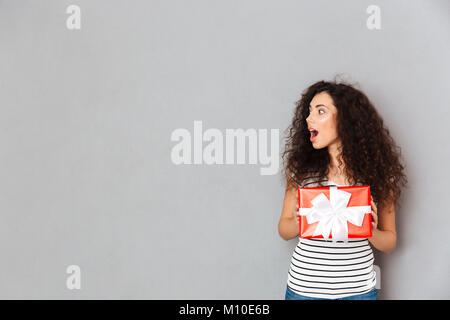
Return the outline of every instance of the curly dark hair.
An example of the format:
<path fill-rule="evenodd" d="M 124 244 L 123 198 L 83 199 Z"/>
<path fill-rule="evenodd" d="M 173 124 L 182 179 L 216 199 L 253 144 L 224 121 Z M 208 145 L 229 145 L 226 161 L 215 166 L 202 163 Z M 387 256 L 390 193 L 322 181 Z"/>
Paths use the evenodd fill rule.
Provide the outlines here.
<path fill-rule="evenodd" d="M 286 139 L 285 150 L 282 155 L 283 163 L 282 177 L 293 187 L 301 186 L 303 182 L 312 177 L 316 179 L 322 187 L 321 180 L 325 181 L 329 173 L 330 156 L 328 152 L 328 148 L 314 149 L 309 139 L 310 135 L 306 120 L 309 114 L 309 104 L 315 95 L 325 91 L 330 95 L 338 111 L 337 116 L 337 129 L 339 137 L 342 143 L 341 156 L 345 164 L 343 172 L 353 184 L 360 183 L 370 186 L 371 194 L 379 209 L 392 200 L 397 205 L 401 194 L 401 188 L 408 183 L 400 157 L 401 153 L 400 149 L 395 143 L 388 130 L 384 125 L 382 118 L 368 98 L 361 90 L 355 88 L 353 84 L 339 83 L 335 81 L 318 81 L 307 88 L 302 94 L 301 99 L 297 101 L 294 115 L 291 125 L 286 129 L 289 133 Z M 339 167 L 343 162 L 339 159 Z"/>

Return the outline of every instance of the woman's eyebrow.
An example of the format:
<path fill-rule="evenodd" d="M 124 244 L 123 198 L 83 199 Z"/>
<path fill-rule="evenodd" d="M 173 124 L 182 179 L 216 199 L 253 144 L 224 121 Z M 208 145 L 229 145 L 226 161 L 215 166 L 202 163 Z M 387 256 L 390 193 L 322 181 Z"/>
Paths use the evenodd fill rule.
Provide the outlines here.
<path fill-rule="evenodd" d="M 314 107 L 316 108 L 320 106 L 323 106 L 328 108 L 326 105 L 322 104 L 318 104 Z M 311 108 L 311 105 L 308 107 Z"/>

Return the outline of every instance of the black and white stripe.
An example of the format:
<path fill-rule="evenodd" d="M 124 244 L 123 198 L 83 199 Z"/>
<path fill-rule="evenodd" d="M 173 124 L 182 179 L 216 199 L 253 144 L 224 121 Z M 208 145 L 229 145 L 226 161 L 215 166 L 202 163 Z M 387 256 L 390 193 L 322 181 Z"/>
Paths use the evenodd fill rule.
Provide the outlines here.
<path fill-rule="evenodd" d="M 367 238 L 349 239 L 347 243 L 340 241 L 334 244 L 331 240 L 323 239 L 307 239 L 299 238 L 298 244 L 294 250 L 288 275 L 287 284 L 291 290 L 301 295 L 312 297 L 332 299 L 341 298 L 368 292 L 374 288 L 376 284 L 376 274 L 373 267 L 374 257 L 372 249 Z"/>

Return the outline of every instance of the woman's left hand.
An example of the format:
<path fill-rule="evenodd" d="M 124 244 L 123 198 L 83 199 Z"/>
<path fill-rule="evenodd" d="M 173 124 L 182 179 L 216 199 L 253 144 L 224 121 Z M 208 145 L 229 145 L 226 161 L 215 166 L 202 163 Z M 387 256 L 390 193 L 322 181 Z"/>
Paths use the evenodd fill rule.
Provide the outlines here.
<path fill-rule="evenodd" d="M 372 228 L 373 230 L 377 229 L 378 223 L 377 207 L 374 202 L 375 201 L 371 200 L 372 218 Z"/>

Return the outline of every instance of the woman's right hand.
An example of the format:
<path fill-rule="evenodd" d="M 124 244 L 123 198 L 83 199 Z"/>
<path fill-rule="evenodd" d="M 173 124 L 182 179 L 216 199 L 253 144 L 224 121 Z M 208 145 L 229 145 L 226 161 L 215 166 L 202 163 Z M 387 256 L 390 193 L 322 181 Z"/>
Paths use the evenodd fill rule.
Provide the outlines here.
<path fill-rule="evenodd" d="M 287 240 L 293 239 L 298 237 L 299 232 L 298 199 L 298 188 L 289 183 L 289 178 L 287 178 L 287 185 L 284 198 L 280 217 L 278 225 L 278 232 L 282 239 Z M 293 202 L 297 202 L 294 204 Z"/>
<path fill-rule="evenodd" d="M 299 222 L 299 208 L 298 197 L 298 193 L 296 193 L 296 211 L 294 213 L 296 219 L 297 225 Z"/>

